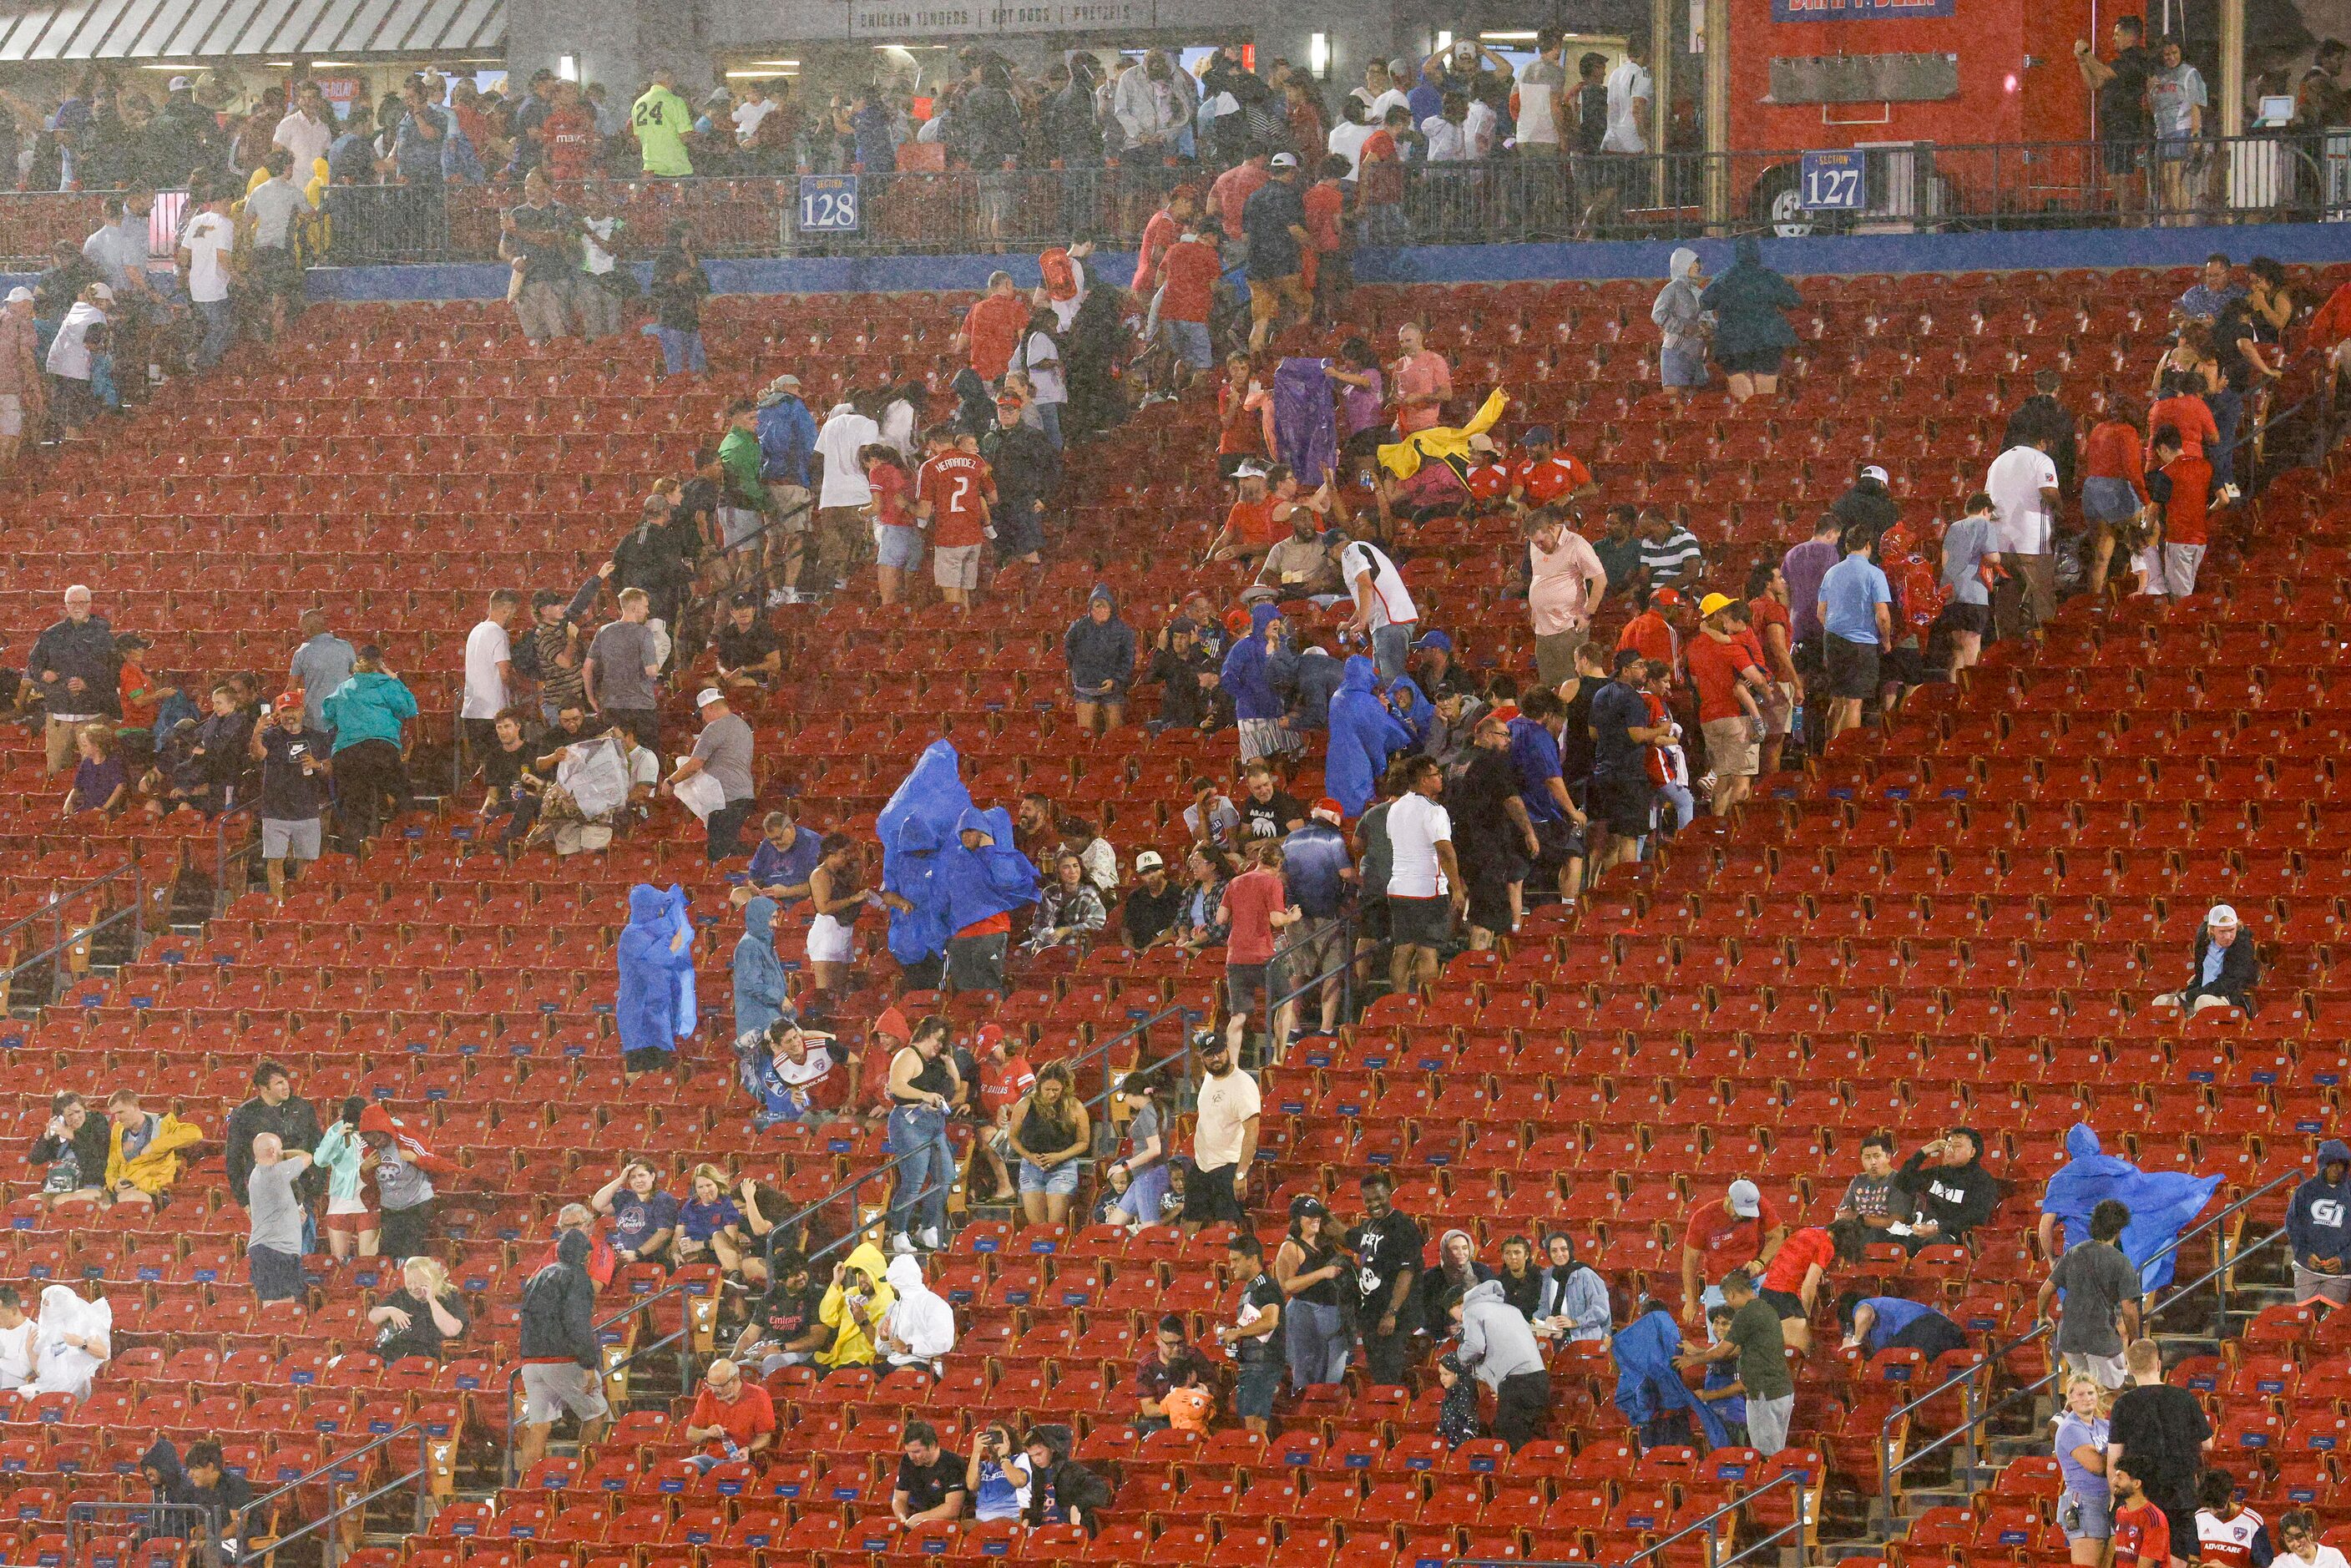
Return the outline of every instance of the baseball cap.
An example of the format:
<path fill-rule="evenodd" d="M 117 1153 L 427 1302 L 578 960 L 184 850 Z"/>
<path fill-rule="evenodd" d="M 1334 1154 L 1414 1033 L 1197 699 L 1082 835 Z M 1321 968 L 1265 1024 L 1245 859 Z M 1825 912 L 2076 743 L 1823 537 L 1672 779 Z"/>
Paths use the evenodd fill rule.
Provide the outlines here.
<path fill-rule="evenodd" d="M 1289 1217 L 1293 1220 L 1307 1218 L 1328 1218 L 1329 1210 L 1318 1198 L 1307 1194 L 1299 1194 L 1291 1199 L 1289 1207 Z"/>
<path fill-rule="evenodd" d="M 1552 444 L 1555 442 L 1555 435 L 1551 427 L 1541 425 L 1531 426 L 1521 434 L 1520 441 L 1526 444 Z"/>
<path fill-rule="evenodd" d="M 1318 800 L 1310 812 L 1311 816 L 1323 819 L 1334 827 L 1342 825 L 1344 820 L 1344 810 L 1341 803 L 1334 799 L 1326 797 Z"/>
<path fill-rule="evenodd" d="M 1709 617 L 1737 602 L 1728 595 L 1719 592 L 1710 592 L 1700 601 L 1699 609 L 1702 617 Z"/>
<path fill-rule="evenodd" d="M 1451 653 L 1454 650 L 1454 644 L 1448 634 L 1441 630 L 1432 630 L 1420 636 L 1412 645 L 1414 651 L 1433 651 Z"/>
<path fill-rule="evenodd" d="M 29 287 L 19 286 L 10 289 L 5 298 L 6 303 L 27 302 L 32 301 L 36 297 Z"/>
<path fill-rule="evenodd" d="M 778 376 L 772 380 L 768 386 L 768 391 L 787 391 L 796 392 L 801 389 L 801 382 L 796 375 L 786 373 Z"/>
<path fill-rule="evenodd" d="M 1882 484 L 1889 483 L 1889 475 L 1884 467 L 1874 465 L 1862 466 L 1859 476 L 1864 479 L 1874 480 Z"/>
<path fill-rule="evenodd" d="M 189 89 L 192 86 L 191 79 L 185 76 L 172 76 L 167 85 L 167 90 L 175 92 Z"/>
<path fill-rule="evenodd" d="M 1681 607 L 1686 601 L 1685 597 L 1675 588 L 1668 586 L 1657 589 L 1650 597 L 1650 603 L 1654 606 L 1675 608 Z"/>
<path fill-rule="evenodd" d="M 2231 905 L 2222 904 L 2214 905 L 2209 910 L 2205 918 L 2208 925 L 2222 927 L 2234 927 L 2241 925 L 2240 917 Z"/>
<path fill-rule="evenodd" d="M 1482 433 L 1471 434 L 1468 440 L 1468 445 L 1472 452 L 1494 453 L 1498 449 L 1490 437 Z"/>
<path fill-rule="evenodd" d="M 1273 155 L 1270 161 L 1269 167 L 1272 169 L 1295 169 L 1298 165 L 1296 156 L 1288 152 L 1280 152 Z"/>
<path fill-rule="evenodd" d="M 997 397 L 995 401 L 997 408 L 1018 410 L 1023 406 L 1023 400 L 1017 392 L 1006 392 Z"/>
<path fill-rule="evenodd" d="M 89 292 L 98 298 L 110 303 L 115 298 L 110 287 L 101 282 L 89 285 Z"/>
<path fill-rule="evenodd" d="M 980 1026 L 974 1038 L 975 1052 L 983 1052 L 990 1049 L 1004 1037 L 1005 1030 L 998 1024 L 990 1023 Z"/>
<path fill-rule="evenodd" d="M 717 687 L 705 687 L 696 695 L 695 706 L 700 707 L 726 701 L 725 695 Z"/>
<path fill-rule="evenodd" d="M 1263 478 L 1267 476 L 1268 471 L 1264 466 L 1253 462 L 1243 462 L 1236 466 L 1233 476 L 1236 479 L 1252 477 Z"/>
<path fill-rule="evenodd" d="M 305 700 L 304 691 L 298 688 L 279 693 L 275 700 L 274 711 L 298 710 L 303 707 Z"/>
<path fill-rule="evenodd" d="M 1165 859 L 1155 851 L 1146 850 L 1137 854 L 1134 861 L 1134 871 L 1139 875 L 1152 871 L 1165 869 Z"/>
<path fill-rule="evenodd" d="M 1728 1188 L 1725 1203 L 1731 1213 L 1741 1218 L 1755 1218 L 1760 1215 L 1761 1193 L 1755 1183 L 1743 1177 L 1732 1182 Z"/>

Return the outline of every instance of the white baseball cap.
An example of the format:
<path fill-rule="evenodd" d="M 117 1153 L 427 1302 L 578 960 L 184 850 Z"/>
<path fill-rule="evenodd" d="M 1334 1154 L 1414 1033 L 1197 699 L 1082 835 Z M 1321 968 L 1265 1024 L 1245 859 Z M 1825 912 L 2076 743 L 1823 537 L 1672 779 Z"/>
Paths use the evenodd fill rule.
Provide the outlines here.
<path fill-rule="evenodd" d="M 35 299 L 34 292 L 28 287 L 19 286 L 10 289 L 5 298 L 5 303 L 29 302 Z"/>
<path fill-rule="evenodd" d="M 1269 162 L 1270 169 L 1294 169 L 1298 167 L 1298 161 L 1293 154 L 1287 152 L 1278 152 L 1271 157 Z"/>
<path fill-rule="evenodd" d="M 1134 861 L 1134 871 L 1138 875 L 1152 871 L 1165 869 L 1165 861 L 1157 851 L 1146 850 L 1137 854 Z"/>
<path fill-rule="evenodd" d="M 167 90 L 175 92 L 189 89 L 192 86 L 191 78 L 185 76 L 172 76 L 167 85 Z"/>
<path fill-rule="evenodd" d="M 717 703 L 724 703 L 726 699 L 725 695 L 718 688 L 705 687 L 697 694 L 695 704 L 697 707 L 706 706 Z"/>
<path fill-rule="evenodd" d="M 2240 917 L 2232 906 L 2220 903 L 2209 909 L 2205 919 L 2208 925 L 2218 927 L 2235 927 L 2241 925 Z"/>
<path fill-rule="evenodd" d="M 1752 1181 L 1742 1178 L 1730 1183 L 1727 1192 L 1726 1203 L 1731 1214 L 1742 1218 L 1755 1218 L 1760 1215 L 1761 1200 L 1760 1189 Z"/>
<path fill-rule="evenodd" d="M 1871 464 L 1861 468 L 1859 477 L 1886 484 L 1890 482 L 1889 475 L 1884 467 Z"/>

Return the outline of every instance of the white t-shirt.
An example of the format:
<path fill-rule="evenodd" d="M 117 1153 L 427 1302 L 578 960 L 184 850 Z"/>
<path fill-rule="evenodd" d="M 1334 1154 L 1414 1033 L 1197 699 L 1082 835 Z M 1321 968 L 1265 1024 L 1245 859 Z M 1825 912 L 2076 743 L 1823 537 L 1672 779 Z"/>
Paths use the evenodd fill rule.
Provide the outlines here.
<path fill-rule="evenodd" d="M 510 641 L 504 626 L 487 618 L 473 629 L 466 642 L 465 694 L 460 716 L 470 719 L 492 719 L 507 706 L 507 693 L 497 666 L 510 660 Z"/>
<path fill-rule="evenodd" d="M 1394 853 L 1387 892 L 1391 897 L 1427 898 L 1444 895 L 1450 891 L 1434 846 L 1452 841 L 1449 813 L 1436 800 L 1411 790 L 1400 798 L 1388 809 L 1387 830 Z"/>
<path fill-rule="evenodd" d="M 640 745 L 629 751 L 626 761 L 632 786 L 657 786 L 661 776 L 660 759 L 653 751 Z"/>
<path fill-rule="evenodd" d="M 767 99 L 757 103 L 746 102 L 737 105 L 733 111 L 732 118 L 738 141 L 747 144 L 752 141 L 764 119 L 778 106 L 774 99 Z"/>
<path fill-rule="evenodd" d="M 1238 1164 L 1244 1139 L 1246 1120 L 1261 1113 L 1261 1098 L 1258 1083 L 1249 1073 L 1237 1067 L 1222 1077 L 1204 1073 L 1196 1098 L 1194 1158 L 1198 1168 L 1216 1171 Z"/>
<path fill-rule="evenodd" d="M 188 223 L 181 243 L 190 253 L 189 295 L 197 303 L 225 302 L 228 295 L 226 260 L 235 245 L 235 228 L 227 215 L 207 212 L 201 212 Z"/>
<path fill-rule="evenodd" d="M 1654 98 L 1653 78 L 1648 69 L 1628 59 L 1620 63 L 1605 78 L 1607 125 L 1601 147 L 1605 152 L 1636 153 L 1647 152 L 1644 119 L 1646 106 Z"/>
<path fill-rule="evenodd" d="M 1351 595 L 1358 591 L 1357 578 L 1367 570 L 1372 576 L 1368 624 L 1374 631 L 1388 625 L 1416 622 L 1417 610 L 1393 562 L 1377 547 L 1363 541 L 1352 541 L 1343 550 L 1340 562 L 1341 575 Z"/>
<path fill-rule="evenodd" d="M 2043 510 L 2043 489 L 2055 489 L 2059 483 L 2056 466 L 2048 455 L 2033 446 L 2019 445 L 2003 452 L 1990 466 L 1984 487 L 1995 505 L 1994 548 L 2001 552 L 2032 555 L 2047 554 L 2050 549 L 2051 521 Z"/>
<path fill-rule="evenodd" d="M 1420 130 L 1426 141 L 1426 161 L 1431 163 L 1468 161 L 1472 155 L 1466 123 L 1458 126 L 1439 115 L 1428 117 L 1421 123 Z"/>
<path fill-rule="evenodd" d="M 13 1329 L 0 1329 L 0 1389 L 16 1389 L 23 1387 L 33 1380 L 35 1339 L 37 1332 L 37 1322 L 28 1318 Z"/>
<path fill-rule="evenodd" d="M 1473 159 L 1482 159 L 1493 154 L 1499 121 L 1499 117 L 1491 106 L 1482 99 L 1471 99 L 1463 123 L 1468 156 Z"/>
<path fill-rule="evenodd" d="M 814 450 L 825 459 L 818 506 L 821 508 L 864 507 L 872 501 L 871 486 L 856 455 L 862 446 L 880 443 L 880 426 L 872 419 L 841 404 L 828 417 L 818 436 Z"/>
<path fill-rule="evenodd" d="M 1029 374 L 1036 392 L 1035 401 L 1040 404 L 1067 402 L 1067 394 L 1061 352 L 1052 337 L 1045 332 L 1032 332 L 1026 336 L 1012 362 L 1013 368 L 1023 370 Z"/>
<path fill-rule="evenodd" d="M 1374 132 L 1374 128 L 1368 124 L 1359 125 L 1343 120 L 1330 131 L 1327 141 L 1327 151 L 1332 154 L 1345 158 L 1349 166 L 1346 179 L 1354 179 L 1358 175 L 1362 147 Z"/>

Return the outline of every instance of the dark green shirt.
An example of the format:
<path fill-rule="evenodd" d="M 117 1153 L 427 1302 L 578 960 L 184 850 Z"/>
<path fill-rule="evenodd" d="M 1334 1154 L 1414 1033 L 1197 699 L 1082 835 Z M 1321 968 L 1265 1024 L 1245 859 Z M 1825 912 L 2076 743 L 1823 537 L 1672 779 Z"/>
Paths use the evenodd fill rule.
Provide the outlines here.
<path fill-rule="evenodd" d="M 1621 542 L 1604 535 L 1589 541 L 1607 578 L 1607 594 L 1613 597 L 1623 592 L 1642 563 L 1641 540 L 1635 536 L 1629 536 Z"/>
<path fill-rule="evenodd" d="M 1738 1364 L 1746 1396 L 1754 1399 L 1774 1399 L 1793 1394 L 1792 1381 L 1785 1364 L 1785 1343 L 1778 1312 L 1757 1296 L 1735 1312 L 1725 1337 L 1739 1347 Z"/>

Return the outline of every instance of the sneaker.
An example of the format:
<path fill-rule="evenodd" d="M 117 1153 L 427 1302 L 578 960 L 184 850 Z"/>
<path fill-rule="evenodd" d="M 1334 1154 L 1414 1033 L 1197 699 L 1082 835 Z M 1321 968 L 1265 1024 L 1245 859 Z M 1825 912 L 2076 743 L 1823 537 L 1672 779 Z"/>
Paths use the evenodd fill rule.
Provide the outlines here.
<path fill-rule="evenodd" d="M 907 1232 L 895 1232 L 891 1236 L 888 1248 L 889 1253 L 893 1256 L 909 1255 L 914 1250 L 913 1242 Z"/>
<path fill-rule="evenodd" d="M 938 1250 L 943 1244 L 938 1228 L 935 1227 L 925 1227 L 921 1234 L 921 1245 L 925 1250 Z"/>
<path fill-rule="evenodd" d="M 769 609 L 799 603 L 799 598 L 793 590 L 787 588 L 779 588 L 770 591 L 766 601 L 767 605 Z"/>

